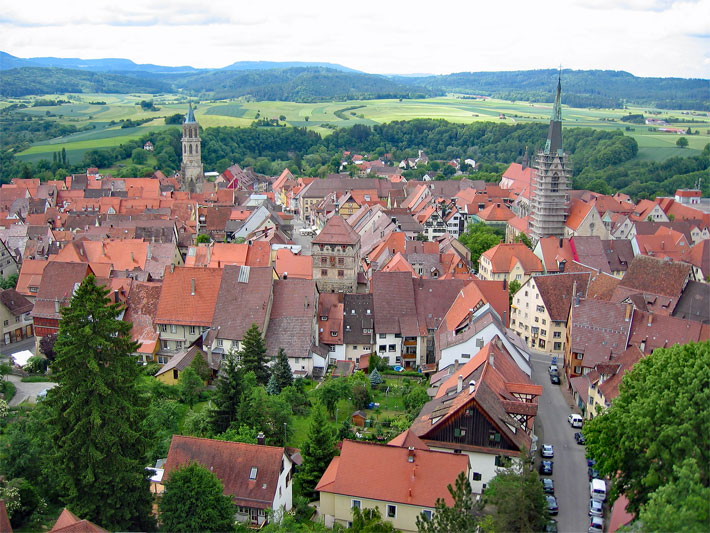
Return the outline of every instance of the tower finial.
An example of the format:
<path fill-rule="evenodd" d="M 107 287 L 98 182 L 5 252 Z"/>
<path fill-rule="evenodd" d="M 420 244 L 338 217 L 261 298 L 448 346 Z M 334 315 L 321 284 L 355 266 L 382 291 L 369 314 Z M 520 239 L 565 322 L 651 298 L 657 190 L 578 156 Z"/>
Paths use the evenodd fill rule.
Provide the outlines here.
<path fill-rule="evenodd" d="M 561 114 L 561 67 L 558 76 L 558 81 L 552 115 L 548 132 L 548 136 L 544 151 L 545 154 L 557 154 L 562 152 L 562 130 L 561 123 L 562 119 Z"/>

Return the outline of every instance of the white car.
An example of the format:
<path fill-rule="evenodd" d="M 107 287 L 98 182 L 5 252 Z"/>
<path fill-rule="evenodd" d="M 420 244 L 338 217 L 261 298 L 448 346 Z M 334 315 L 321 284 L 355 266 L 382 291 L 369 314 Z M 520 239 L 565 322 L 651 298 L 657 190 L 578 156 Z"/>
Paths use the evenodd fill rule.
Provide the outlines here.
<path fill-rule="evenodd" d="M 604 519 L 600 517 L 591 517 L 590 524 L 588 529 L 588 533 L 603 533 L 604 529 Z"/>
<path fill-rule="evenodd" d="M 541 456 L 546 458 L 550 458 L 554 457 L 554 454 L 553 445 L 549 444 L 543 444 L 541 448 Z"/>
<path fill-rule="evenodd" d="M 588 511 L 589 516 L 596 517 L 603 517 L 603 502 L 598 500 L 590 499 L 589 508 L 589 513 Z"/>
<path fill-rule="evenodd" d="M 583 418 L 578 414 L 573 413 L 568 416 L 568 421 L 570 425 L 574 428 L 581 428 L 583 424 Z"/>

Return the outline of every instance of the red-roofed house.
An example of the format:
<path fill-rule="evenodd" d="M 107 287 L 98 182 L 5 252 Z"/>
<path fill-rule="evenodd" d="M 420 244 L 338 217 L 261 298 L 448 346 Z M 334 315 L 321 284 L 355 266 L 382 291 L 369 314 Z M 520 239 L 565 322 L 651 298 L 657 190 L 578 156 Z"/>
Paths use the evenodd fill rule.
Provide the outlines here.
<path fill-rule="evenodd" d="M 275 266 L 275 270 L 280 279 L 285 279 L 289 278 L 296 279 L 312 279 L 313 271 L 313 258 L 309 255 L 294 254 L 290 249 L 286 248 L 276 250 Z"/>
<path fill-rule="evenodd" d="M 357 289 L 357 276 L 360 265 L 360 237 L 346 221 L 339 215 L 335 215 L 330 218 L 319 234 L 312 240 L 313 278 L 317 284 L 319 291 L 355 293 Z"/>
<path fill-rule="evenodd" d="M 543 267 L 539 258 L 525 245 L 521 243 L 501 243 L 483 253 L 479 260 L 479 274 L 483 280 L 507 280 L 510 284 L 514 279 L 523 285 L 531 276 L 543 273 Z"/>
<path fill-rule="evenodd" d="M 275 520 L 280 520 L 281 513 L 290 511 L 292 504 L 292 485 L 293 463 L 290 452 L 296 450 L 260 444 L 249 444 L 184 436 L 173 435 L 164 469 L 164 480 L 169 480 L 171 474 L 175 469 L 186 466 L 194 461 L 214 473 L 224 486 L 224 494 L 232 497 L 234 503 L 237 507 L 236 520 L 254 526 L 261 526 L 267 521 L 267 510 L 273 510 L 276 514 Z"/>
<path fill-rule="evenodd" d="M 332 527 L 334 522 L 347 527 L 352 520 L 351 508 L 355 506 L 361 509 L 378 508 L 384 520 L 391 522 L 395 529 L 405 532 L 417 532 L 416 519 L 423 513 L 432 516 L 437 498 L 443 498 L 448 506 L 454 503 L 446 487 L 455 484 L 456 477 L 463 471 L 468 477 L 469 469 L 468 458 L 463 455 L 452 454 L 407 447 L 391 446 L 345 440 L 339 455 L 333 459 L 316 487 L 320 494 L 320 512 L 325 519 L 325 527 Z M 363 469 L 366 465 L 367 474 L 363 476 Z"/>
<path fill-rule="evenodd" d="M 608 239 L 610 236 L 608 228 L 604 223 L 594 203 L 577 200 L 571 200 L 569 207 L 569 212 L 565 224 L 564 236 L 569 238 L 575 236 L 597 236 L 603 239 Z"/>
<path fill-rule="evenodd" d="M 80 519 L 65 507 L 49 533 L 108 533 L 108 531 L 89 521 Z M 6 533 L 3 528 L 3 533 Z"/>

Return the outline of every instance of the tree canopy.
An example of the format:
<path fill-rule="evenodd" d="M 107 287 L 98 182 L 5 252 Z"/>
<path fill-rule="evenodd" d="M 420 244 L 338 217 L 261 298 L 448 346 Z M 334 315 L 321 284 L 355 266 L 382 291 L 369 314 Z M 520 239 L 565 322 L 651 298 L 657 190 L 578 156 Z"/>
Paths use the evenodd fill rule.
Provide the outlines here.
<path fill-rule="evenodd" d="M 646 505 L 646 512 L 655 516 L 659 509 L 665 509 L 678 515 L 695 512 L 687 507 L 710 487 L 710 449 L 707 445 L 707 438 L 710 433 L 710 417 L 707 412 L 710 401 L 710 341 L 658 349 L 641 360 L 624 376 L 618 395 L 608 410 L 585 424 L 584 432 L 588 454 L 597 461 L 597 470 L 612 479 L 612 499 L 623 493 L 629 500 L 628 510 L 636 514 Z M 683 489 L 685 494 L 695 495 L 695 499 L 673 498 L 668 489 L 660 490 L 671 486 Z"/>
<path fill-rule="evenodd" d="M 223 532 L 234 531 L 234 517 L 235 509 L 230 496 L 223 494 L 224 490 L 222 482 L 211 472 L 197 463 L 192 463 L 187 466 L 179 468 L 171 472 L 165 484 L 165 491 L 160 500 L 159 506 L 162 531 L 171 532 Z"/>
<path fill-rule="evenodd" d="M 435 512 L 431 518 L 421 515 L 416 518 L 417 529 L 421 533 L 473 533 L 479 530 L 479 522 L 481 507 L 473 498 L 470 484 L 464 472 L 458 475 L 453 488 L 450 483 L 447 488 L 455 503 L 449 508 L 443 498 L 437 498 L 435 505 Z"/>
<path fill-rule="evenodd" d="M 148 530 L 154 527 L 151 511 L 151 496 L 144 461 L 151 440 L 143 427 L 147 403 L 136 387 L 140 369 L 131 353 L 138 347 L 130 338 L 131 324 L 120 320 L 121 305 L 110 302 L 107 288 L 96 285 L 94 276 L 90 275 L 77 288 L 69 306 L 63 309 L 55 348 L 56 358 L 51 367 L 58 386 L 48 392 L 46 402 L 52 412 L 48 424 L 51 429 L 53 447 L 50 460 L 58 474 L 62 497 L 75 514 L 110 529 L 119 530 Z"/>
<path fill-rule="evenodd" d="M 241 343 L 241 348 L 238 354 L 241 367 L 247 372 L 253 372 L 255 375 L 259 384 L 266 385 L 268 381 L 270 372 L 266 364 L 266 345 L 257 325 L 253 324 L 245 333 Z"/>
<path fill-rule="evenodd" d="M 322 407 L 318 406 L 313 410 L 307 438 L 301 448 L 301 454 L 303 458 L 302 464 L 297 474 L 298 485 L 302 495 L 311 498 L 316 497 L 315 487 L 336 453 L 334 430 L 328 422 Z"/>
<path fill-rule="evenodd" d="M 471 252 L 471 263 L 476 266 L 482 253 L 498 244 L 502 241 L 502 235 L 490 226 L 482 222 L 470 224 L 466 231 L 459 237 L 459 241 L 467 247 Z"/>

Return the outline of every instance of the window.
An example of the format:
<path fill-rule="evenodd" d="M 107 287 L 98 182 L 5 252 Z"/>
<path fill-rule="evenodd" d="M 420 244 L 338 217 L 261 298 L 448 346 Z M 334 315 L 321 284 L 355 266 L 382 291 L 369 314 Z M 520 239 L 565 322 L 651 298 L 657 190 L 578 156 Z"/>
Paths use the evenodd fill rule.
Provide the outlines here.
<path fill-rule="evenodd" d="M 170 327 L 170 332 L 172 333 L 176 333 L 177 331 L 177 326 L 175 324 L 171 324 Z"/>
<path fill-rule="evenodd" d="M 522 276 L 521 274 L 516 274 L 516 275 L 515 279 L 519 281 L 521 280 Z"/>
<path fill-rule="evenodd" d="M 465 437 L 466 433 L 466 429 L 464 428 L 454 428 L 454 436 L 457 437 Z"/>
<path fill-rule="evenodd" d="M 554 350 L 556 351 L 560 351 L 562 349 L 561 342 L 554 342 Z"/>
<path fill-rule="evenodd" d="M 385 352 L 386 350 L 386 345 L 379 345 L 378 347 L 378 351 L 381 352 Z"/>
<path fill-rule="evenodd" d="M 321 269 L 321 277 L 327 277 L 328 272 L 327 269 Z"/>
<path fill-rule="evenodd" d="M 255 480 L 257 476 L 257 471 L 258 471 L 257 467 L 251 467 L 250 473 L 249 476 L 249 480 Z"/>
<path fill-rule="evenodd" d="M 421 514 L 423 515 L 426 520 L 432 520 L 432 511 L 427 509 L 423 509 Z"/>
<path fill-rule="evenodd" d="M 537 305 L 536 307 L 536 311 L 539 312 L 544 312 L 544 306 L 540 305 Z"/>
<path fill-rule="evenodd" d="M 547 335 L 547 331 L 545 329 L 541 329 L 540 333 L 542 336 L 546 336 Z"/>
<path fill-rule="evenodd" d="M 176 349 L 178 349 L 178 350 L 183 348 L 183 341 L 176 341 Z"/>
<path fill-rule="evenodd" d="M 163 332 L 167 332 L 167 325 L 165 324 L 161 324 L 160 326 L 160 330 Z"/>
<path fill-rule="evenodd" d="M 557 331 L 554 331 L 553 333 L 553 337 L 556 338 L 561 338 L 561 332 Z"/>
<path fill-rule="evenodd" d="M 505 466 L 506 461 L 505 460 L 503 456 L 497 455 L 495 457 L 495 466 L 499 466 L 500 467 Z"/>
<path fill-rule="evenodd" d="M 545 325 L 546 325 L 546 319 L 543 318 L 542 320 L 542 324 Z"/>
<path fill-rule="evenodd" d="M 4 320 L 4 326 L 8 326 L 9 324 L 9 320 Z"/>
<path fill-rule="evenodd" d="M 338 266 L 344 266 L 344 258 L 340 257 L 339 257 L 337 262 Z"/>
<path fill-rule="evenodd" d="M 330 332 L 331 336 L 332 337 L 337 337 L 338 335 L 338 331 L 332 331 Z"/>
<path fill-rule="evenodd" d="M 178 380 L 179 378 L 179 371 L 177 369 L 173 369 L 173 379 Z"/>
<path fill-rule="evenodd" d="M 217 346 L 219 347 L 223 347 L 224 342 L 223 339 L 217 339 Z"/>
<path fill-rule="evenodd" d="M 576 358 L 577 360 L 581 360 L 583 359 L 583 355 L 582 353 L 578 353 L 577 355 L 576 353 Z"/>
<path fill-rule="evenodd" d="M 538 323 L 539 321 L 539 317 L 535 316 L 534 321 L 534 322 Z"/>
<path fill-rule="evenodd" d="M 544 339 L 539 339 L 538 344 L 539 347 L 541 348 L 545 348 L 546 344 Z"/>
<path fill-rule="evenodd" d="M 493 430 L 489 430 L 489 442 L 501 443 L 501 434 Z"/>
<path fill-rule="evenodd" d="M 344 270 L 338 270 L 337 273 L 338 278 L 343 278 L 344 276 Z"/>
<path fill-rule="evenodd" d="M 395 344 L 391 344 L 389 345 L 388 346 L 388 351 L 392 352 L 396 351 L 396 346 Z"/>
<path fill-rule="evenodd" d="M 20 316 L 16 316 L 15 318 L 15 322 L 17 323 L 20 322 Z"/>
<path fill-rule="evenodd" d="M 481 473 L 475 472 L 473 474 L 473 478 L 471 478 L 475 481 L 479 481 L 483 478 L 482 477 Z"/>
<path fill-rule="evenodd" d="M 352 500 L 351 501 L 351 508 L 356 508 L 361 509 L 361 501 L 359 500 L 354 499 Z"/>
<path fill-rule="evenodd" d="M 33 293 L 37 293 L 38 291 L 38 287 L 36 286 L 30 286 L 29 289 L 30 292 Z"/>
<path fill-rule="evenodd" d="M 379 336 L 380 339 L 382 339 L 386 338 L 386 334 L 380 333 Z"/>
<path fill-rule="evenodd" d="M 194 326 L 189 326 L 189 334 L 193 335 L 196 334 L 196 327 Z"/>
<path fill-rule="evenodd" d="M 168 357 L 166 356 L 158 356 L 158 363 L 161 364 L 167 364 L 168 362 Z"/>
<path fill-rule="evenodd" d="M 581 373 L 581 366 L 575 366 L 574 369 L 574 373 L 579 374 Z"/>
<path fill-rule="evenodd" d="M 466 353 L 462 353 L 461 356 L 462 358 L 466 358 L 467 359 L 471 357 L 471 355 Z"/>
<path fill-rule="evenodd" d="M 335 352 L 336 350 L 336 345 L 329 345 L 329 352 Z"/>
<path fill-rule="evenodd" d="M 396 512 L 397 510 L 396 505 L 388 504 L 387 507 L 387 517 L 390 518 L 396 518 Z"/>
<path fill-rule="evenodd" d="M 161 342 L 161 348 L 165 350 L 169 349 L 169 345 L 168 341 L 164 340 L 162 341 Z"/>

